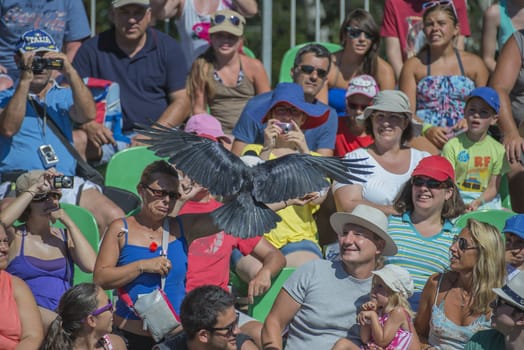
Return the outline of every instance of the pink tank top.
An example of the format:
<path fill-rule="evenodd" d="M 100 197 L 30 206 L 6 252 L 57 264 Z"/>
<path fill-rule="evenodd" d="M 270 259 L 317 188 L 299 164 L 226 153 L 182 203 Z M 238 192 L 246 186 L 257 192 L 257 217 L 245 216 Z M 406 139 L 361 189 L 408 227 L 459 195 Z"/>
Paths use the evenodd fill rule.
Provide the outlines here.
<path fill-rule="evenodd" d="M 0 349 L 10 350 L 15 349 L 21 338 L 22 331 L 17 304 L 14 297 L 14 293 L 12 283 L 12 276 L 8 273 L 6 271 L 0 270 L 0 309 L 3 315 L 9 315 L 9 317 L 0 317 Z"/>

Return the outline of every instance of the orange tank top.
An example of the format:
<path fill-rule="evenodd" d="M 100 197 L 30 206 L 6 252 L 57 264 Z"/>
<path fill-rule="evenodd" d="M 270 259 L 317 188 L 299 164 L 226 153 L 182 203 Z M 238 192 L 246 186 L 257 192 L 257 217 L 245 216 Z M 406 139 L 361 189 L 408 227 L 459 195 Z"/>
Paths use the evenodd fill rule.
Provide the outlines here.
<path fill-rule="evenodd" d="M 18 310 L 14 295 L 12 283 L 12 276 L 8 273 L 6 271 L 0 270 L 0 307 L 1 313 L 5 316 L 0 318 L 0 349 L 4 349 L 8 350 L 15 349 L 21 338 L 21 324 Z"/>

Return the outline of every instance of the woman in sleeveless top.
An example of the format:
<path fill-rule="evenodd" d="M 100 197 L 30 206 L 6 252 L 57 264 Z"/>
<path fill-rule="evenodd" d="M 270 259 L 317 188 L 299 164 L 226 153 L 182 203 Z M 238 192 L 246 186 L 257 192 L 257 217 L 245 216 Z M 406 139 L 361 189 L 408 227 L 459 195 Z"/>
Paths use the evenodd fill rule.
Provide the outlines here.
<path fill-rule="evenodd" d="M 26 349 L 37 350 L 43 338 L 43 328 L 40 319 L 40 314 L 34 298 L 30 290 L 23 280 L 6 272 L 5 270 L 8 264 L 9 240 L 3 225 L 0 225 L 0 308 L 2 315 L 0 318 L 0 349 L 8 350 L 21 349 Z"/>
<path fill-rule="evenodd" d="M 495 71 L 496 63 L 496 55 L 497 49 L 500 51 L 505 43 L 516 30 L 524 29 L 524 0 L 501 0 L 493 4 L 485 10 L 482 31 L 482 56 L 485 63 L 491 73 Z"/>
<path fill-rule="evenodd" d="M 127 348 L 122 338 L 116 335 L 110 334 L 112 330 L 113 312 L 113 304 L 103 289 L 95 284 L 91 283 L 81 283 L 68 290 L 61 298 L 57 311 L 57 317 L 51 324 L 45 340 L 39 350 L 59 350 L 66 349 L 77 350 L 81 349 L 96 350 L 125 350 Z"/>
<path fill-rule="evenodd" d="M 424 123 L 423 132 L 424 137 L 418 138 L 411 142 L 412 146 L 437 154 L 450 137 L 453 130 L 462 129 L 467 126 L 463 117 L 465 99 L 476 86 L 485 86 L 488 78 L 488 71 L 481 58 L 473 54 L 456 49 L 454 45 L 455 39 L 459 34 L 455 9 L 453 3 L 441 4 L 433 1 L 423 14 L 424 33 L 428 43 L 417 55 L 407 60 L 401 73 L 399 87 L 403 91 L 409 96 L 412 107 L 418 119 Z"/>
<path fill-rule="evenodd" d="M 499 231 L 492 225 L 469 219 L 465 228 L 453 239 L 453 243 L 450 247 L 450 260 L 449 271 L 434 274 L 428 280 L 423 291 L 418 312 L 415 319 L 415 327 L 422 342 L 426 342 L 436 349 L 448 350 L 455 349 L 463 349 L 469 338 L 476 332 L 490 327 L 490 318 L 492 310 L 489 304 L 497 297 L 491 288 L 499 288 L 504 284 L 505 272 L 504 245 Z"/>
<path fill-rule="evenodd" d="M 179 184 L 177 171 L 165 161 L 156 161 L 146 167 L 137 186 L 137 190 L 142 200 L 141 211 L 132 216 L 114 221 L 109 227 L 103 238 L 95 266 L 94 281 L 106 290 L 117 289 L 121 297 L 125 292 L 134 305 L 139 295 L 149 293 L 161 287 L 161 277 L 165 277 L 164 291 L 175 311 L 179 313 L 180 305 L 185 294 L 185 280 L 187 269 L 187 248 L 192 239 L 220 231 L 213 223 L 209 214 L 187 215 L 174 218 L 167 215 L 171 213 L 177 213 L 182 203 L 179 199 Z M 119 333 L 127 340 L 129 349 L 151 349 L 155 343 L 150 333 L 145 329 L 142 321 L 120 297 L 115 306 L 114 321 Z M 162 247 L 164 232 L 168 234 L 168 247 Z M 167 255 L 163 252 L 167 249 Z"/>
<path fill-rule="evenodd" d="M 210 30 L 211 40 L 211 46 L 193 64 L 191 70 L 187 88 L 192 101 L 192 114 L 207 113 L 207 106 L 212 115 L 219 120 L 225 133 L 230 135 L 245 105 L 250 98 L 258 94 L 269 91 L 269 80 L 262 63 L 258 60 L 241 54 L 242 40 L 245 19 L 239 14 L 231 10 L 222 10 L 216 12 L 212 17 Z"/>
<path fill-rule="evenodd" d="M 340 28 L 339 35 L 341 44 L 344 48 L 332 55 L 333 63 L 329 71 L 327 83 L 328 104 L 336 110 L 339 116 L 345 116 L 346 107 L 345 100 L 345 93 L 350 80 L 358 75 L 365 74 L 372 76 L 377 82 L 380 90 L 395 89 L 395 79 L 393 69 L 388 63 L 378 56 L 378 51 L 380 39 L 379 28 L 370 13 L 362 9 L 356 9 L 348 13 Z M 320 99 L 326 98 L 321 95 Z M 324 90 L 320 93 L 325 94 Z"/>
<path fill-rule="evenodd" d="M 0 219 L 5 225 L 9 225 L 8 233 L 10 241 L 9 260 L 8 272 L 23 279 L 28 285 L 31 290 L 40 309 L 45 329 L 56 316 L 54 312 L 63 293 L 71 287 L 73 275 L 74 264 L 78 265 L 82 271 L 89 273 L 93 271 L 96 255 L 93 249 L 80 230 L 64 210 L 60 208 L 58 202 L 61 196 L 61 191 L 52 187 L 54 175 L 59 175 L 53 170 L 44 171 L 40 170 L 33 170 L 20 176 L 16 181 L 17 197 L 0 215 Z M 64 225 L 65 229 L 50 226 L 50 222 L 60 221 Z M 24 223 L 16 228 L 11 226 L 16 219 Z"/>

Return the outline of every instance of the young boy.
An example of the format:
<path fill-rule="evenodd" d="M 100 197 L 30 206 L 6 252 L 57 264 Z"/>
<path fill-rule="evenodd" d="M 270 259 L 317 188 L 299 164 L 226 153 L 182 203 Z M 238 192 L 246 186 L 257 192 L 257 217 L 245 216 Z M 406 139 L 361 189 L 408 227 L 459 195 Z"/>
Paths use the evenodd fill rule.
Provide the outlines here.
<path fill-rule="evenodd" d="M 499 97 L 496 91 L 488 87 L 480 87 L 473 90 L 467 98 L 464 114 L 468 127 L 467 131 L 449 140 L 442 150 L 442 155 L 450 161 L 455 169 L 455 180 L 464 201 L 467 205 L 468 211 L 472 211 L 481 208 L 501 208 L 501 201 L 498 193 L 502 175 L 509 170 L 509 165 L 507 164 L 504 147 L 497 141 L 487 134 L 489 127 L 497 122 L 500 105 Z"/>

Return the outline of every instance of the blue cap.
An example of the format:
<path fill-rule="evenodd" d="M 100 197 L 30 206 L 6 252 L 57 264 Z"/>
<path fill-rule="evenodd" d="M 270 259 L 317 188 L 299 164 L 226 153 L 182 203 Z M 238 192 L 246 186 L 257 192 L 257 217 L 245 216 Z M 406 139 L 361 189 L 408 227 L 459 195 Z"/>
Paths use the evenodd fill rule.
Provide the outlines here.
<path fill-rule="evenodd" d="M 317 127 L 327 121 L 330 113 L 330 110 L 328 106 L 322 103 L 317 103 L 313 104 L 305 101 L 304 92 L 301 85 L 294 83 L 283 82 L 276 85 L 276 86 L 272 93 L 272 97 L 269 104 L 257 110 L 256 113 L 255 119 L 263 123 L 267 122 L 268 113 L 277 103 L 284 103 L 293 106 L 304 113 L 308 117 L 301 127 L 301 129 L 309 129 Z"/>
<path fill-rule="evenodd" d="M 478 87 L 471 91 L 471 92 L 467 98 L 467 101 L 474 97 L 480 98 L 485 102 L 498 114 L 500 109 L 500 102 L 498 94 L 495 90 L 489 87 Z"/>
<path fill-rule="evenodd" d="M 59 51 L 54 40 L 51 35 L 44 31 L 39 29 L 34 30 L 26 31 L 21 37 L 19 41 L 16 46 L 17 51 L 22 53 L 29 52 L 52 51 L 57 52 Z"/>
<path fill-rule="evenodd" d="M 518 214 L 514 216 L 513 216 L 506 220 L 506 222 L 503 231 L 505 233 L 511 233 L 515 234 L 521 238 L 522 239 L 524 239 L 524 214 Z"/>

